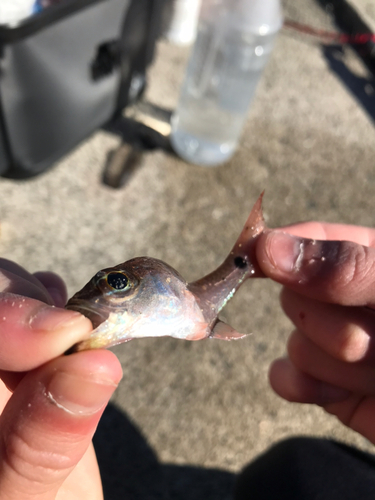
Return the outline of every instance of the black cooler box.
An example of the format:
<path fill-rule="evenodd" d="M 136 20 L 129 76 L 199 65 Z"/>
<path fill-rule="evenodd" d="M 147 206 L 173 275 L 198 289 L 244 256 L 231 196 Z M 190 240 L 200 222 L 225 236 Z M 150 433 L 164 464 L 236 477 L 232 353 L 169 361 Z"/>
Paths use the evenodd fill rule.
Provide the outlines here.
<path fill-rule="evenodd" d="M 130 103 L 140 97 L 145 83 L 146 68 L 152 60 L 156 38 L 159 32 L 163 0 L 61 0 L 61 2 L 29 18 L 15 28 L 0 26 L 0 176 L 14 178 L 25 178 L 41 173 L 96 129 L 110 123 Z"/>

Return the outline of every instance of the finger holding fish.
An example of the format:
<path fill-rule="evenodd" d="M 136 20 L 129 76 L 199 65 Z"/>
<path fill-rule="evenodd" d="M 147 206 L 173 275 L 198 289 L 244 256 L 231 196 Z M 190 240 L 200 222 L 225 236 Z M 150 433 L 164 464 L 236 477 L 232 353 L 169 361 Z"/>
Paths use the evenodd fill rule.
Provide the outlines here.
<path fill-rule="evenodd" d="M 375 374 L 374 361 L 375 344 L 374 317 L 375 291 L 375 251 L 374 247 L 375 229 L 340 225 L 311 222 L 286 227 L 281 230 L 270 231 L 260 237 L 256 249 L 259 264 L 266 275 L 284 285 L 281 300 L 283 309 L 296 327 L 288 342 L 288 356 L 273 363 L 270 370 L 270 382 L 276 393 L 289 401 L 316 404 L 335 416 L 346 425 L 375 443 L 374 419 L 375 415 L 375 396 L 373 384 Z"/>
<path fill-rule="evenodd" d="M 33 275 L 13 262 L 0 259 L 0 479 L 0 498 L 30 498 L 56 499 L 86 498 L 102 500 L 100 477 L 93 447 L 90 442 L 104 408 L 121 377 L 121 366 L 113 353 L 101 350 L 81 353 L 69 357 L 61 356 L 69 345 L 85 338 L 93 328 L 90 321 L 79 313 L 54 307 L 63 305 L 66 291 L 63 281 L 55 273 L 44 272 Z"/>
<path fill-rule="evenodd" d="M 343 230 L 341 225 L 337 225 L 318 223 L 305 223 L 265 232 L 259 239 L 256 250 L 258 263 L 265 275 L 282 284 L 311 298 L 330 303 L 340 304 L 344 306 L 370 306 L 375 305 L 375 290 L 373 284 L 375 280 L 375 249 L 371 244 L 375 238 L 375 230 L 363 227 L 351 232 L 351 226 Z M 322 239 L 315 239 L 316 230 L 320 232 Z M 303 236 L 294 235 L 299 231 Z M 310 238 L 307 231 L 311 231 Z M 332 237 L 338 238 L 333 241 Z"/>
<path fill-rule="evenodd" d="M 88 335 L 92 328 L 90 321 L 76 312 L 54 307 L 52 298 L 49 294 L 48 290 L 41 281 L 21 267 L 14 263 L 5 259 L 0 259 L 0 370 L 21 372 L 35 368 L 48 361 L 60 355 L 73 343 L 83 339 Z M 61 286 L 62 280 L 52 273 L 42 273 L 41 278 L 48 287 L 51 283 L 56 293 L 60 293 L 63 298 L 65 291 Z"/>

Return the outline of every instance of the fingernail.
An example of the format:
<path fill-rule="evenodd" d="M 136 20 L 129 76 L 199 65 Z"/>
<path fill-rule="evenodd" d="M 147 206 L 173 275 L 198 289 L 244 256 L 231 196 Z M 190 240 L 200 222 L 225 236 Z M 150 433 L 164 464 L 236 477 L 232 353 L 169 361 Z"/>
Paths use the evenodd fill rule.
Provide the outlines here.
<path fill-rule="evenodd" d="M 273 231 L 267 236 L 266 245 L 266 251 L 269 259 L 272 266 L 283 272 L 288 272 L 297 271 L 303 254 L 303 239 L 278 231 Z"/>
<path fill-rule="evenodd" d="M 89 320 L 79 313 L 75 311 L 61 309 L 50 306 L 43 306 L 32 313 L 28 322 L 31 329 L 41 331 L 53 331 L 65 328 L 69 328 L 71 329 L 79 327 L 89 326 L 90 325 Z"/>
<path fill-rule="evenodd" d="M 321 392 L 321 400 L 322 400 L 321 404 L 337 403 L 345 400 L 349 397 L 351 393 L 347 390 L 339 387 L 324 383 L 321 383 L 320 394 Z"/>
<path fill-rule="evenodd" d="M 84 416 L 93 414 L 100 410 L 108 403 L 109 399 L 117 386 L 117 383 L 107 378 L 101 378 L 99 374 L 93 374 L 92 377 L 88 378 L 64 372 L 56 372 L 52 377 L 46 388 L 46 395 L 51 402 L 61 409 L 71 414 Z"/>

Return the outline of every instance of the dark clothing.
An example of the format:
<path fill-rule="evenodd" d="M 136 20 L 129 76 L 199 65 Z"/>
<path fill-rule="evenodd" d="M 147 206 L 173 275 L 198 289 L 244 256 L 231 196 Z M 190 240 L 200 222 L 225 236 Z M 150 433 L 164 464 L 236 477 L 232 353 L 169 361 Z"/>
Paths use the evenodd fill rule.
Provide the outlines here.
<path fill-rule="evenodd" d="M 331 440 L 307 438 L 302 437 L 289 439 L 277 444 L 246 467 L 237 480 L 234 500 L 375 500 L 375 456 L 368 454 L 346 445 Z"/>

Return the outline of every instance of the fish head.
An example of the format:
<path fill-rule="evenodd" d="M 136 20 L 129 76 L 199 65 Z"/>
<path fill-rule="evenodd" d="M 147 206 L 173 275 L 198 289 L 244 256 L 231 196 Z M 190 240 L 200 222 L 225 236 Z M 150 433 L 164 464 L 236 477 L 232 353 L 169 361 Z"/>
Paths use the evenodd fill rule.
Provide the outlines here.
<path fill-rule="evenodd" d="M 106 320 L 110 314 L 120 309 L 125 310 L 129 302 L 137 296 L 143 275 L 142 268 L 132 266 L 128 262 L 98 271 L 88 283 L 69 300 L 66 306 L 67 309 L 76 310 L 90 319 L 93 325 L 94 329 Z"/>
<path fill-rule="evenodd" d="M 69 301 L 66 308 L 77 311 L 89 318 L 93 324 L 94 330 L 89 340 L 83 342 L 80 348 L 107 347 L 133 338 L 163 336 L 169 335 L 178 338 L 187 338 L 191 336 L 201 338 L 206 335 L 207 326 L 194 294 L 189 291 L 187 282 L 169 265 L 157 259 L 145 257 L 139 257 L 114 267 L 104 269 L 100 271 L 78 292 Z"/>

